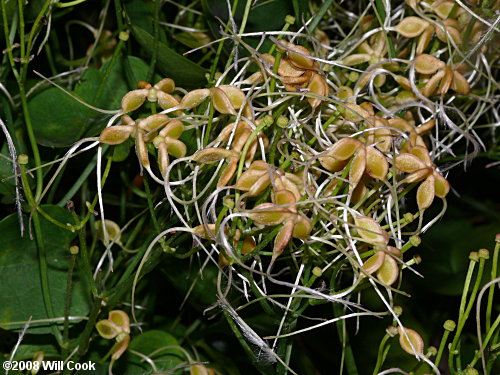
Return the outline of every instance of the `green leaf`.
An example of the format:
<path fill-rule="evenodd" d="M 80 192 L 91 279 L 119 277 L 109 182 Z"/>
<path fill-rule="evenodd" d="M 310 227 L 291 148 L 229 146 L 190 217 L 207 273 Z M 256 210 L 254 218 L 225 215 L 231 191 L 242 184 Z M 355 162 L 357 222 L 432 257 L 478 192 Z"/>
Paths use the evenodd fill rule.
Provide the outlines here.
<path fill-rule="evenodd" d="M 163 42 L 159 41 L 157 55 L 157 67 L 166 77 L 171 78 L 175 81 L 176 85 L 190 89 L 202 87 L 206 82 L 205 74 L 207 72 L 200 66 L 166 46 Z M 153 52 L 154 40 L 153 36 L 138 26 L 131 26 L 132 31 L 137 41 L 144 49 L 147 55 L 151 56 Z"/>
<path fill-rule="evenodd" d="M 144 375 L 154 373 L 151 365 L 135 354 L 130 351 L 135 351 L 144 354 L 154 361 L 158 371 L 170 370 L 179 365 L 188 361 L 181 350 L 177 348 L 179 344 L 176 338 L 170 334 L 166 332 L 158 330 L 151 330 L 133 338 L 126 353 L 122 359 L 120 359 L 116 365 L 116 372 L 114 368 L 114 373 L 129 375 Z M 157 354 L 151 355 L 154 351 Z"/>
<path fill-rule="evenodd" d="M 0 245 L 0 293 L 2 300 L 0 307 L 0 327 L 10 330 L 23 326 L 2 326 L 2 323 L 32 320 L 48 319 L 43 298 L 37 249 L 35 242 L 25 235 L 24 239 L 20 237 L 17 214 L 13 214 L 0 221 L 0 231 L 2 238 Z M 69 251 L 70 244 L 76 235 L 49 222 L 41 216 L 41 225 L 44 243 L 47 253 L 47 270 L 53 307 L 56 317 L 63 317 L 65 303 L 67 280 L 67 272 L 70 258 Z M 87 298 L 88 290 L 76 271 L 73 280 L 73 285 L 70 315 L 75 316 L 85 316 L 89 310 L 89 302 Z M 72 218 L 68 211 L 58 206 L 44 205 L 42 209 L 55 219 L 63 223 L 72 223 Z M 33 324 L 27 332 L 31 333 L 42 334 L 51 332 L 48 325 Z"/>
<path fill-rule="evenodd" d="M 33 127 L 38 143 L 45 146 L 60 147 L 68 146 L 85 136 L 94 136 L 104 127 L 109 115 L 103 115 L 88 108 L 57 88 L 51 87 L 34 96 L 29 102 L 28 106 L 33 124 Z M 109 70 L 112 60 L 108 60 L 100 69 L 87 69 L 75 88 L 74 94 L 86 102 L 98 108 L 114 110 L 119 109 L 122 96 L 132 89 L 128 86 L 125 73 L 125 63 L 129 64 L 134 75 L 137 80 L 142 80 L 146 78 L 148 66 L 143 60 L 135 57 L 118 57 Z"/>

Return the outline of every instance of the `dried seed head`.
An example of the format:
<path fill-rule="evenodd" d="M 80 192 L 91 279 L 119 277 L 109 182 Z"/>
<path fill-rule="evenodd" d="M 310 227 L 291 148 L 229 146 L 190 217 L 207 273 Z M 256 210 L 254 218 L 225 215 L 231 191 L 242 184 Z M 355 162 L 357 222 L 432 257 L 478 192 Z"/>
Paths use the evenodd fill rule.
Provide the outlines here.
<path fill-rule="evenodd" d="M 395 31 L 396 31 L 403 36 L 409 38 L 414 38 L 420 35 L 425 29 L 429 24 L 428 22 L 418 17 L 411 16 L 405 18 L 395 27 Z"/>

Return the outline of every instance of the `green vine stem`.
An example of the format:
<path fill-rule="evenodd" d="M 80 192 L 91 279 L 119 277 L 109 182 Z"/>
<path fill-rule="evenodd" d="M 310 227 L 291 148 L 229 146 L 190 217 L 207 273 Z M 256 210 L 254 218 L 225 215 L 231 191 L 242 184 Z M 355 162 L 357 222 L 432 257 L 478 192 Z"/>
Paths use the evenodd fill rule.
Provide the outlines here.
<path fill-rule="evenodd" d="M 49 319 L 55 318 L 55 314 L 53 309 L 47 269 L 47 256 L 42 231 L 39 215 L 36 209 L 36 203 L 29 186 L 26 170 L 26 166 L 28 162 L 28 155 L 22 154 L 18 157 L 21 173 L 21 177 L 26 198 L 32 211 L 32 217 L 35 235 L 35 241 L 37 249 L 40 272 L 40 279 L 42 290 L 42 295 L 44 302 L 46 312 Z M 61 334 L 55 323 L 51 323 L 51 330 L 59 345 L 62 346 L 63 342 Z"/>
<path fill-rule="evenodd" d="M 486 331 L 489 331 L 491 328 L 491 316 L 493 305 L 493 300 L 495 288 L 495 285 L 491 285 L 488 294 L 487 306 L 486 311 Z M 500 246 L 500 234 L 497 234 L 495 240 L 496 242 L 493 254 L 493 259 L 491 273 L 491 280 L 496 279 L 497 275 L 497 270 L 499 258 Z"/>
<path fill-rule="evenodd" d="M 459 355 L 457 358 L 457 368 L 455 368 L 454 359 L 457 354 L 459 354 L 459 345 L 462 331 L 475 301 L 476 297 L 482 278 L 484 268 L 485 260 L 487 257 L 487 250 L 482 249 L 478 252 L 471 252 L 470 257 L 470 262 L 462 295 L 457 326 L 457 328 L 452 342 L 449 348 L 449 355 L 448 362 L 450 370 L 452 374 L 457 374 L 457 370 L 461 370 L 461 359 Z M 474 272 L 475 264 L 479 261 L 478 271 L 476 275 L 476 279 L 468 302 L 467 304 L 467 296 Z"/>

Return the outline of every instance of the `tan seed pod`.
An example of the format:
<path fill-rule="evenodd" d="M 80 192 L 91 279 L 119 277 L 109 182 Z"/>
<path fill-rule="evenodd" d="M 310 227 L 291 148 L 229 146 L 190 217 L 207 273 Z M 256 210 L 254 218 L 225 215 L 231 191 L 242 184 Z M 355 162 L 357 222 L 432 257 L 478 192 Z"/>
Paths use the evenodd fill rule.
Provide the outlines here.
<path fill-rule="evenodd" d="M 420 54 L 424 52 L 428 46 L 434 34 L 434 28 L 432 25 L 428 25 L 420 36 L 417 44 L 416 51 L 417 54 Z"/>
<path fill-rule="evenodd" d="M 141 89 L 139 90 L 135 90 L 131 91 L 124 95 L 121 101 L 121 108 L 124 113 L 128 113 L 137 109 L 144 103 L 148 95 L 149 90 L 145 89 Z"/>
<path fill-rule="evenodd" d="M 306 239 L 310 234 L 312 230 L 312 225 L 310 220 L 302 214 L 298 214 L 295 218 L 295 222 L 292 236 L 295 238 L 302 239 Z"/>
<path fill-rule="evenodd" d="M 134 126 L 130 125 L 115 125 L 104 129 L 101 133 L 99 137 L 99 142 L 110 145 L 117 145 L 122 143 L 126 141 L 134 131 Z"/>
<path fill-rule="evenodd" d="M 231 157 L 228 164 L 224 169 L 221 174 L 217 183 L 217 187 L 220 187 L 225 186 L 230 182 L 234 175 L 236 171 L 239 159 L 235 157 Z"/>
<path fill-rule="evenodd" d="M 184 96 L 180 102 L 180 103 L 179 107 L 183 109 L 191 109 L 198 106 L 199 105 L 203 102 L 209 97 L 211 93 L 209 89 L 199 89 L 191 91 Z"/>
<path fill-rule="evenodd" d="M 431 6 L 433 11 L 441 18 L 443 19 L 447 19 L 452 10 L 454 6 L 454 2 L 450 1 L 435 1 Z"/>
<path fill-rule="evenodd" d="M 389 240 L 387 232 L 383 230 L 377 222 L 371 218 L 364 216 L 355 216 L 354 220 L 359 236 L 366 242 L 374 244 L 387 244 L 388 240 Z"/>
<path fill-rule="evenodd" d="M 446 67 L 445 72 L 445 74 L 441 80 L 438 91 L 442 96 L 448 92 L 453 80 L 453 72 L 450 67 Z"/>
<path fill-rule="evenodd" d="M 309 92 L 320 96 L 324 97 L 328 96 L 328 86 L 326 82 L 325 78 L 320 75 L 315 73 L 312 78 L 308 86 Z M 311 107 L 315 108 L 320 105 L 322 100 L 319 98 L 310 98 L 309 96 L 308 100 Z"/>
<path fill-rule="evenodd" d="M 357 139 L 348 137 L 339 140 L 332 146 L 327 150 L 327 155 L 332 157 L 338 160 L 345 160 L 350 159 L 359 148 L 362 147 L 363 143 Z"/>
<path fill-rule="evenodd" d="M 351 162 L 349 172 L 349 181 L 351 185 L 351 189 L 355 187 L 360 181 L 365 171 L 366 165 L 366 151 L 365 147 L 360 147 Z"/>
<path fill-rule="evenodd" d="M 169 93 L 173 92 L 175 89 L 175 83 L 172 79 L 168 78 L 164 78 L 154 85 L 155 88 L 164 92 Z"/>
<path fill-rule="evenodd" d="M 281 58 L 278 68 L 278 74 L 284 77 L 298 77 L 304 74 L 304 70 L 296 68 L 288 59 L 284 58 L 282 60 Z"/>
<path fill-rule="evenodd" d="M 398 75 L 394 76 L 395 81 L 396 81 L 403 89 L 411 91 L 411 86 L 410 82 L 406 77 Z"/>
<path fill-rule="evenodd" d="M 270 175 L 268 171 L 257 170 L 251 168 L 246 171 L 239 177 L 235 187 L 237 189 L 245 191 L 248 191 L 259 182 L 259 185 L 268 179 L 260 179 L 266 175 Z M 270 177 L 269 180 L 270 182 Z"/>
<path fill-rule="evenodd" d="M 280 77 L 280 81 L 284 84 L 289 85 L 301 85 L 305 84 L 309 82 L 312 76 L 313 71 L 305 71 L 307 72 L 302 72 L 303 74 L 295 77 L 283 76 Z"/>
<path fill-rule="evenodd" d="M 409 173 L 413 173 L 426 167 L 422 160 L 421 160 L 416 156 L 412 154 L 408 153 L 402 153 L 396 157 L 395 162 L 396 168 L 404 172 Z"/>
<path fill-rule="evenodd" d="M 462 41 L 460 33 L 456 27 L 450 26 L 444 26 L 444 30 L 442 27 L 439 26 L 435 28 L 437 38 L 444 43 L 446 43 L 450 40 L 448 39 L 451 38 L 455 44 L 461 44 Z"/>
<path fill-rule="evenodd" d="M 384 261 L 385 256 L 386 256 L 384 252 L 382 251 L 377 251 L 377 252 L 365 261 L 362 267 L 365 272 L 369 274 L 371 274 L 377 271 L 382 265 Z"/>
<path fill-rule="evenodd" d="M 148 151 L 144 140 L 144 135 L 142 131 L 138 131 L 136 135 L 135 144 L 136 154 L 142 166 L 146 168 L 149 168 L 150 164 Z"/>
<path fill-rule="evenodd" d="M 130 337 L 129 335 L 125 335 L 123 336 L 122 336 L 121 340 L 114 345 L 112 349 L 112 354 L 111 358 L 113 362 L 120 358 L 122 354 L 126 351 L 130 342 Z"/>
<path fill-rule="evenodd" d="M 446 70 L 442 69 L 435 74 L 431 77 L 424 87 L 421 92 L 423 96 L 428 97 L 432 96 L 434 94 L 446 72 L 444 71 Z"/>
<path fill-rule="evenodd" d="M 415 353 L 420 356 L 424 356 L 424 344 L 422 339 L 420 335 L 415 331 L 411 329 L 407 328 L 402 329 L 402 328 L 398 326 L 399 340 L 400 345 L 402 349 L 411 355 L 415 355 Z M 413 352 L 412 345 L 415 350 Z M 406 335 L 408 336 L 407 339 Z"/>
<path fill-rule="evenodd" d="M 129 317 L 124 311 L 118 310 L 111 310 L 108 315 L 108 319 L 117 325 L 121 328 L 121 332 L 129 334 L 130 332 L 130 321 Z"/>
<path fill-rule="evenodd" d="M 431 167 L 424 167 L 424 168 L 417 170 L 414 172 L 410 174 L 404 179 L 402 181 L 403 183 L 407 183 L 408 184 L 417 182 L 421 181 L 425 179 L 432 174 L 433 170 Z"/>
<path fill-rule="evenodd" d="M 347 103 L 345 104 L 344 105 L 344 111 L 343 115 L 346 120 L 349 121 L 356 123 L 360 122 L 366 119 L 370 116 L 370 113 L 366 111 L 360 106 L 355 104 Z"/>
<path fill-rule="evenodd" d="M 373 147 L 366 147 L 366 172 L 370 177 L 381 180 L 385 179 L 388 172 L 389 167 L 388 162 L 385 156 L 378 150 Z"/>
<path fill-rule="evenodd" d="M 263 192 L 269 185 L 271 181 L 269 173 L 265 173 L 265 174 L 258 178 L 254 184 L 249 188 L 247 192 L 248 196 L 256 196 Z"/>
<path fill-rule="evenodd" d="M 315 61 L 307 56 L 312 56 L 311 52 L 307 48 L 284 41 L 280 41 L 287 49 L 287 56 L 294 65 L 299 68 L 307 70 L 315 69 Z"/>
<path fill-rule="evenodd" d="M 182 142 L 176 139 L 171 138 L 167 137 L 164 143 L 166 144 L 168 153 L 173 156 L 177 158 L 180 158 L 185 156 L 187 151 L 186 149 L 186 145 Z"/>
<path fill-rule="evenodd" d="M 242 80 L 242 84 L 246 84 L 251 85 L 257 84 L 263 82 L 264 80 L 263 74 L 259 71 L 259 72 L 254 73 L 248 77 L 248 78 L 243 81 Z"/>
<path fill-rule="evenodd" d="M 253 210 L 248 212 L 248 217 L 258 224 L 265 225 L 276 225 L 282 223 L 285 219 L 289 218 L 292 214 L 288 209 L 276 207 L 276 205 L 272 203 L 263 203 L 256 206 Z"/>
<path fill-rule="evenodd" d="M 435 196 L 435 180 L 433 176 L 434 175 L 430 175 L 420 184 L 417 190 L 417 204 L 420 210 L 424 210 L 431 206 Z"/>
<path fill-rule="evenodd" d="M 440 198 L 445 198 L 447 194 L 448 194 L 450 189 L 450 185 L 446 179 L 438 173 L 434 171 L 433 175 L 435 183 L 434 186 L 435 191 L 435 195 Z"/>
<path fill-rule="evenodd" d="M 224 91 L 218 87 L 214 87 L 210 89 L 212 98 L 212 102 L 216 110 L 223 114 L 231 114 L 236 115 L 234 108 L 230 100 Z"/>
<path fill-rule="evenodd" d="M 443 68 L 446 64 L 433 56 L 426 54 L 421 54 L 416 57 L 414 61 L 415 66 L 415 70 L 419 73 L 424 74 L 433 74 L 439 69 Z"/>
<path fill-rule="evenodd" d="M 179 103 L 176 98 L 169 94 L 162 91 L 158 91 L 156 95 L 159 106 L 164 110 L 179 106 Z M 176 112 L 179 113 L 180 115 L 180 112 Z"/>
<path fill-rule="evenodd" d="M 342 64 L 346 66 L 352 66 L 368 62 L 371 60 L 371 55 L 367 54 L 354 54 L 349 56 L 348 56 L 341 61 L 341 65 Z"/>
<path fill-rule="evenodd" d="M 377 277 L 380 282 L 387 286 L 389 286 L 395 283 L 397 279 L 399 274 L 399 270 L 397 262 L 389 255 L 386 255 L 382 264 L 380 268 L 376 272 Z"/>
<path fill-rule="evenodd" d="M 192 233 L 198 237 L 208 240 L 215 240 L 216 226 L 216 224 L 208 224 L 208 231 L 205 225 L 200 225 L 193 228 Z"/>
<path fill-rule="evenodd" d="M 206 164 L 210 164 L 218 162 L 223 159 L 233 156 L 231 150 L 224 149 L 220 148 L 207 148 L 198 151 L 191 157 L 195 161 Z"/>
<path fill-rule="evenodd" d="M 140 129 L 146 132 L 156 131 L 158 130 L 167 124 L 171 119 L 167 115 L 161 114 L 153 114 L 155 115 L 151 115 L 146 118 L 138 120 L 137 123 Z"/>
<path fill-rule="evenodd" d="M 273 249 L 273 254 L 272 259 L 275 260 L 284 250 L 292 238 L 294 226 L 294 222 L 291 218 L 285 221 L 283 226 L 278 233 L 275 238 Z"/>
<path fill-rule="evenodd" d="M 340 100 L 354 104 L 356 99 L 353 92 L 352 88 L 345 86 L 340 86 L 337 92 L 337 96 Z"/>
<path fill-rule="evenodd" d="M 276 205 L 284 205 L 296 203 L 295 195 L 290 191 L 285 189 L 275 191 L 273 195 L 273 200 Z M 290 210 L 295 212 L 297 207 L 293 206 L 288 206 L 287 209 L 291 209 Z"/>
<path fill-rule="evenodd" d="M 164 178 L 167 174 L 167 170 L 169 163 L 169 157 L 166 143 L 162 141 L 157 144 L 158 150 L 158 163 L 161 174 Z"/>
<path fill-rule="evenodd" d="M 101 320 L 97 322 L 95 326 L 100 336 L 104 338 L 105 339 L 112 339 L 116 337 L 117 335 L 121 333 L 121 331 L 120 327 L 113 322 L 107 319 L 103 320 Z"/>
<path fill-rule="evenodd" d="M 246 99 L 245 95 L 242 90 L 235 86 L 229 85 L 222 85 L 217 87 L 220 89 L 226 94 L 234 109 L 240 109 L 244 104 Z"/>
<path fill-rule="evenodd" d="M 451 85 L 451 88 L 456 92 L 463 95 L 468 95 L 470 91 L 470 86 L 467 80 L 457 71 L 453 71 L 453 77 Z"/>
<path fill-rule="evenodd" d="M 420 35 L 425 29 L 429 24 L 428 22 L 418 17 L 411 16 L 405 18 L 395 27 L 395 31 L 405 37 L 410 38 L 414 38 Z"/>
<path fill-rule="evenodd" d="M 168 123 L 159 133 L 160 136 L 167 137 L 175 139 L 177 139 L 181 136 L 185 129 L 184 125 L 183 124 L 180 120 L 176 119 L 171 119 Z"/>

